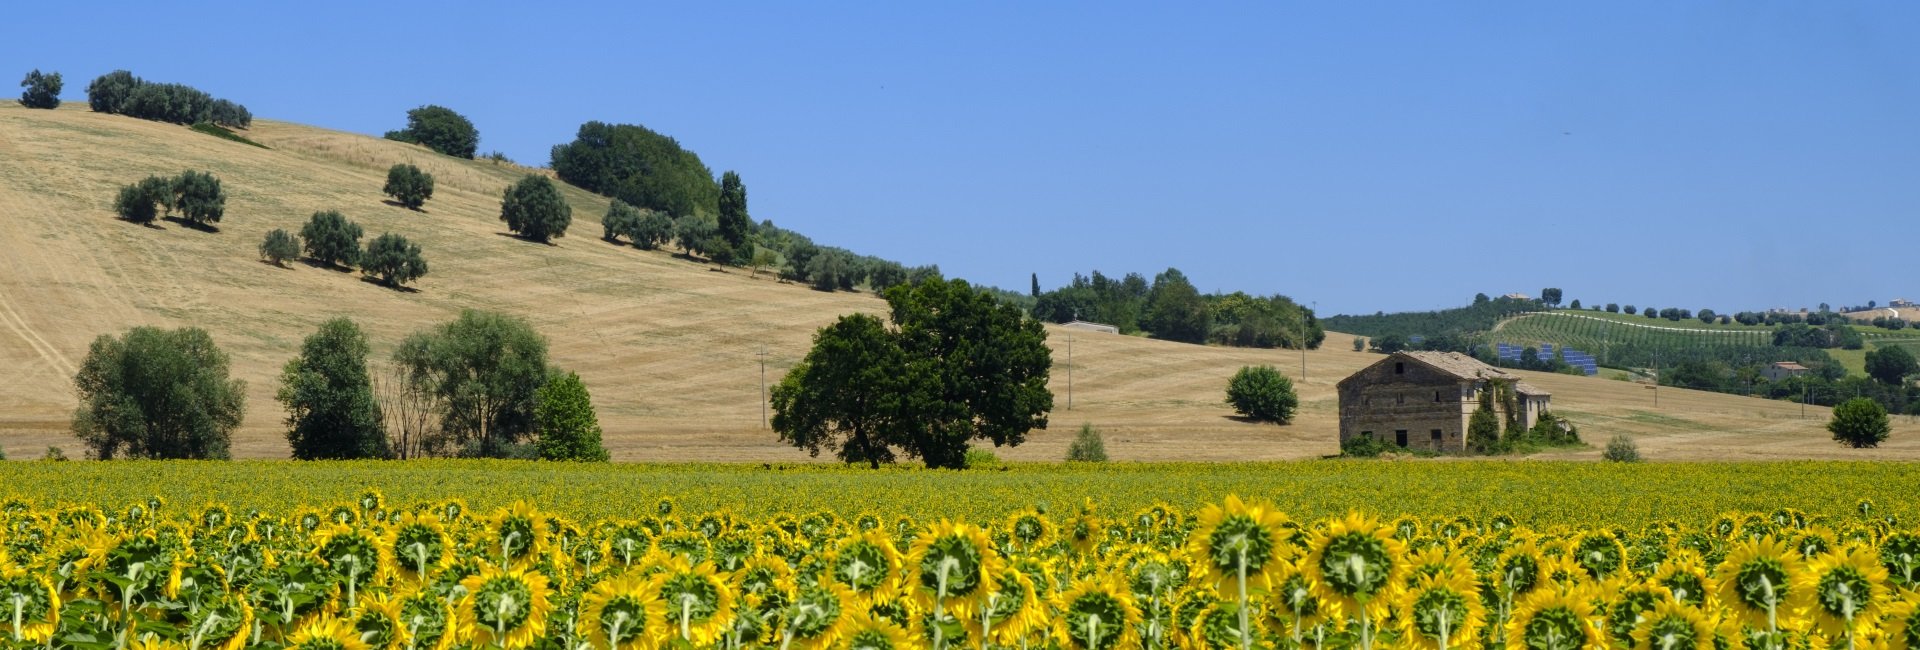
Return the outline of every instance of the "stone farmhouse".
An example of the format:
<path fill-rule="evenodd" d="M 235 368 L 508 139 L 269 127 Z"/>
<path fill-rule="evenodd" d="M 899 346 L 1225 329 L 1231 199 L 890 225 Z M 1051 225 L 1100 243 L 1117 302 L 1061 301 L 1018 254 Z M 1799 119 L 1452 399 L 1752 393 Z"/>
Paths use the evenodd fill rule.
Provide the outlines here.
<path fill-rule="evenodd" d="M 1338 385 L 1340 422 L 1339 437 L 1342 442 L 1363 434 L 1405 448 L 1445 452 L 1464 452 L 1468 447 L 1467 432 L 1469 419 L 1479 405 L 1481 391 L 1492 390 L 1495 381 L 1511 385 L 1525 426 L 1531 428 L 1548 408 L 1551 396 L 1547 391 L 1526 384 L 1517 377 L 1464 354 L 1450 352 L 1406 351 L 1394 353 L 1342 380 Z M 1505 405 L 1498 399 L 1493 402 L 1503 424 L 1506 420 Z"/>

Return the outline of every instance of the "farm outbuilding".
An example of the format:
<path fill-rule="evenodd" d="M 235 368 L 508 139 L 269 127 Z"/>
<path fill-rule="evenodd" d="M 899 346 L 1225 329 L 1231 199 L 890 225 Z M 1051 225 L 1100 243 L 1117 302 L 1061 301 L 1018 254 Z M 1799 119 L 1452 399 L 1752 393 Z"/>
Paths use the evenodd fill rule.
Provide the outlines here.
<path fill-rule="evenodd" d="M 1469 420 L 1478 407 L 1482 393 L 1501 385 L 1512 387 L 1513 403 L 1525 427 L 1531 428 L 1550 407 L 1551 393 L 1520 381 L 1518 377 L 1466 355 L 1452 352 L 1406 351 L 1394 353 L 1339 382 L 1339 438 L 1343 443 L 1357 436 L 1367 436 L 1405 448 L 1445 452 L 1462 452 L 1468 448 L 1467 432 Z M 1494 399 L 1494 410 L 1506 421 L 1504 400 Z"/>
<path fill-rule="evenodd" d="M 1118 334 L 1119 330 L 1116 326 L 1078 320 L 1074 320 L 1060 325 L 1064 328 L 1112 334 Z"/>

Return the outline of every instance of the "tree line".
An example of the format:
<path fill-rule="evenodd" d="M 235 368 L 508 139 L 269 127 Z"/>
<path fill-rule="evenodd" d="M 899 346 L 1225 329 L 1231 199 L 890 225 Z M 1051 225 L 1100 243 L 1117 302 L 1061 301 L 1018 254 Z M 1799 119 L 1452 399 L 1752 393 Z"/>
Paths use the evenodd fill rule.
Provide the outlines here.
<path fill-rule="evenodd" d="M 577 375 L 548 364 L 546 341 L 525 320 L 488 312 L 464 311 L 456 320 L 411 335 L 401 342 L 382 373 L 368 363 L 370 345 L 358 325 L 345 317 L 327 321 L 303 341 L 300 352 L 282 367 L 275 396 L 285 409 L 286 438 L 296 459 L 412 458 L 442 456 L 602 461 L 608 458 L 589 394 Z M 118 337 L 103 335 L 94 341 L 75 379 L 81 401 L 72 426 L 93 458 L 222 459 L 230 457 L 231 434 L 245 415 L 244 382 L 229 377 L 229 358 L 203 329 L 138 327 Z"/>
<path fill-rule="evenodd" d="M 183 84 L 148 82 L 125 70 L 117 70 L 96 78 L 87 88 L 89 106 L 96 112 L 125 115 L 137 118 L 181 124 L 208 122 L 233 128 L 249 128 L 253 117 L 244 106 L 224 99 L 217 99 L 205 92 Z"/>
<path fill-rule="evenodd" d="M 1149 280 L 1135 272 L 1116 279 L 1094 270 L 1089 277 L 1076 273 L 1070 284 L 1043 293 L 1036 275 L 1031 281 L 1032 316 L 1055 324 L 1081 320 L 1113 325 L 1125 334 L 1144 332 L 1155 339 L 1261 348 L 1317 348 L 1325 339 L 1325 331 L 1313 311 L 1282 295 L 1259 297 L 1240 292 L 1203 295 L 1179 269 L 1170 268 Z"/>

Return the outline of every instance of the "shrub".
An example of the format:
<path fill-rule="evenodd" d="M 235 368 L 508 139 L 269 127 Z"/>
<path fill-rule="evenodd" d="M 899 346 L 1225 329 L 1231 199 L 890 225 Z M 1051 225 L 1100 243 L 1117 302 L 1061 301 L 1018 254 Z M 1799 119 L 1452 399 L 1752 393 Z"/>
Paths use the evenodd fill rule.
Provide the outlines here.
<path fill-rule="evenodd" d="M 972 447 L 967 449 L 963 457 L 963 469 L 988 469 L 1004 466 L 1000 458 L 992 451 L 985 448 Z"/>
<path fill-rule="evenodd" d="M 422 145 L 442 154 L 465 159 L 473 159 L 479 140 L 479 133 L 470 120 L 450 109 L 434 105 L 428 105 L 407 111 L 407 128 L 384 134 L 387 139 Z"/>
<path fill-rule="evenodd" d="M 120 456 L 163 459 L 227 459 L 231 431 L 241 423 L 245 408 L 245 382 L 229 379 L 228 357 L 215 346 L 207 332 L 197 328 L 170 330 L 139 326 L 120 337 L 102 335 L 94 341 L 74 381 L 82 402 L 73 419 L 74 433 L 87 445 L 93 457 L 104 461 Z"/>
<path fill-rule="evenodd" d="M 541 175 L 527 175 L 517 183 L 507 188 L 503 198 L 500 219 L 508 224 L 509 229 L 524 238 L 543 243 L 564 235 L 571 221 L 571 208 L 565 201 L 552 181 Z"/>
<path fill-rule="evenodd" d="M 160 215 L 160 206 L 171 206 L 172 196 L 172 183 L 167 179 L 155 176 L 151 176 L 135 184 L 124 186 L 115 200 L 115 210 L 121 218 L 138 223 L 151 223 Z"/>
<path fill-rule="evenodd" d="M 1239 370 L 1229 382 L 1226 401 L 1237 412 L 1252 419 L 1283 424 L 1289 424 L 1299 403 L 1290 381 L 1272 366 L 1246 366 Z"/>
<path fill-rule="evenodd" d="M 602 443 L 602 433 L 589 394 L 576 373 L 549 373 L 547 381 L 535 392 L 533 416 L 535 433 L 538 437 L 536 445 L 540 458 L 544 460 L 605 462 L 610 458 Z"/>
<path fill-rule="evenodd" d="M 428 266 L 421 253 L 421 248 L 398 234 L 384 233 L 369 244 L 361 257 L 360 265 L 364 276 L 377 278 L 386 286 L 398 288 L 428 273 Z"/>
<path fill-rule="evenodd" d="M 284 365 L 276 398 L 287 409 L 287 438 L 294 458 L 302 460 L 381 458 L 390 456 L 381 411 L 375 398 L 366 359 L 369 349 L 366 337 L 351 319 L 338 318 L 325 322 L 303 342 L 300 355 Z"/>
<path fill-rule="evenodd" d="M 1846 401 L 1835 407 L 1828 427 L 1835 441 L 1853 448 L 1874 448 L 1889 437 L 1890 425 L 1886 410 L 1877 402 L 1870 398 L 1858 397 Z"/>
<path fill-rule="evenodd" d="M 267 234 L 259 248 L 259 254 L 262 259 L 270 262 L 277 266 L 284 266 L 284 261 L 299 257 L 300 247 L 298 241 L 289 233 L 283 229 L 274 229 Z"/>
<path fill-rule="evenodd" d="M 1366 458 L 1378 457 L 1388 449 L 1388 445 L 1368 432 L 1341 440 L 1341 455 L 1345 457 Z"/>
<path fill-rule="evenodd" d="M 432 197 L 434 190 L 434 177 L 411 164 L 399 163 L 390 168 L 383 192 L 408 209 L 418 210 Z"/>
<path fill-rule="evenodd" d="M 208 227 L 222 219 L 226 197 L 219 180 L 209 173 L 188 170 L 172 181 L 173 207 L 190 223 Z"/>
<path fill-rule="evenodd" d="M 1605 461 L 1627 463 L 1639 462 L 1641 458 L 1637 449 L 1637 445 L 1632 438 L 1625 434 L 1617 434 L 1609 440 L 1604 450 L 1602 457 Z"/>
<path fill-rule="evenodd" d="M 1364 352 L 1367 346 L 1367 339 L 1364 337 L 1355 337 L 1352 342 L 1353 351 L 1358 352 Z"/>
<path fill-rule="evenodd" d="M 330 210 L 315 213 L 301 231 L 300 235 L 304 243 L 303 247 L 308 257 L 318 262 L 336 267 L 346 267 L 358 262 L 360 255 L 359 240 L 364 233 L 359 225 L 349 221 L 339 212 Z"/>
<path fill-rule="evenodd" d="M 603 233 L 603 239 L 610 242 L 618 243 L 619 237 L 626 236 L 638 246 L 638 242 L 634 234 L 638 230 L 642 217 L 641 212 L 625 202 L 615 198 L 610 204 L 607 213 L 602 217 Z"/>
<path fill-rule="evenodd" d="M 89 106 L 96 112 L 127 115 L 131 117 L 182 124 L 209 122 L 236 128 L 248 128 L 251 123 L 251 113 L 243 106 L 226 100 L 216 99 L 202 91 L 180 84 L 149 83 L 124 70 L 118 70 L 98 77 L 88 87 Z"/>
<path fill-rule="evenodd" d="M 69 460 L 60 446 L 48 446 L 41 460 L 53 462 L 64 462 Z M 4 456 L 0 456 L 0 460 L 4 460 Z"/>
<path fill-rule="evenodd" d="M 20 104 L 28 108 L 43 109 L 53 109 L 58 107 L 61 102 L 59 95 L 63 87 L 61 75 L 57 72 L 43 74 L 36 68 L 26 75 L 20 85 L 25 88 L 19 100 Z"/>
<path fill-rule="evenodd" d="M 1082 425 L 1073 441 L 1069 444 L 1066 454 L 1066 460 L 1070 462 L 1105 462 L 1109 460 L 1104 447 L 1103 436 L 1089 422 Z"/>

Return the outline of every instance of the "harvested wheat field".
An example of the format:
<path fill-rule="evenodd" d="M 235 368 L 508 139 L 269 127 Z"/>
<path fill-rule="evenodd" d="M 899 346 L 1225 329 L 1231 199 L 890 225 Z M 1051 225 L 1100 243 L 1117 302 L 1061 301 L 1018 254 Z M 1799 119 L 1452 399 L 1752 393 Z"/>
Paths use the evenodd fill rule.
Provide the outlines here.
<path fill-rule="evenodd" d="M 139 325 L 203 327 L 232 358 L 234 375 L 248 383 L 248 415 L 232 446 L 236 457 L 284 457 L 280 405 L 273 400 L 276 372 L 320 322 L 335 316 L 353 317 L 367 331 L 379 360 L 408 333 L 449 320 L 465 307 L 525 316 L 550 340 L 552 363 L 578 372 L 591 390 L 614 457 L 622 460 L 805 461 L 761 427 L 759 348 L 766 348 L 769 383 L 805 352 L 814 330 L 846 312 L 882 312 L 883 303 L 866 293 L 826 293 L 656 252 L 599 241 L 605 199 L 568 188 L 575 219 L 569 235 L 550 247 L 509 237 L 497 217 L 501 191 L 526 168 L 443 157 L 416 146 L 264 119 L 244 134 L 271 150 L 223 140 L 177 126 L 90 112 L 80 103 L 53 112 L 0 103 L 0 441 L 11 458 L 33 458 L 53 444 L 79 455 L 67 423 L 76 401 L 70 382 L 92 339 Z M 1120 460 L 1255 460 L 1311 457 L 1336 453 L 1334 382 L 1378 356 L 1335 349 L 1310 352 L 1300 420 L 1286 427 L 1241 422 L 1221 402 L 1226 379 L 1242 364 L 1272 363 L 1298 378 L 1299 352 L 1214 348 L 1082 332 L 1074 332 L 1073 409 L 1067 410 L 1066 331 L 1054 329 L 1056 410 L 1053 430 L 1034 432 L 1029 444 L 1000 452 L 1010 459 L 1058 460 L 1074 428 L 1087 421 L 1107 432 L 1109 454 Z M 1920 427 L 1901 418 L 1888 447 L 1845 451 L 1824 432 L 1825 410 L 1761 400 L 1662 388 L 1658 409 L 1645 386 L 1606 380 L 1522 373 L 1555 395 L 1556 411 L 1574 419 L 1590 442 L 1621 432 L 1638 435 L 1643 455 L 1656 459 L 1920 458 Z M 275 227 L 296 232 L 313 212 L 338 209 L 373 236 L 395 231 L 422 245 L 432 271 L 408 292 L 390 290 L 345 273 L 298 264 L 282 269 L 260 262 L 255 247 Z M 211 171 L 230 197 L 217 234 L 170 222 L 148 227 L 117 220 L 110 207 L 117 188 L 152 174 L 174 175 L 186 169 Z M 413 162 L 436 177 L 436 193 L 422 213 L 388 205 L 380 191 L 389 165 Z M 1344 348 L 1348 337 L 1329 335 L 1329 347 Z"/>

